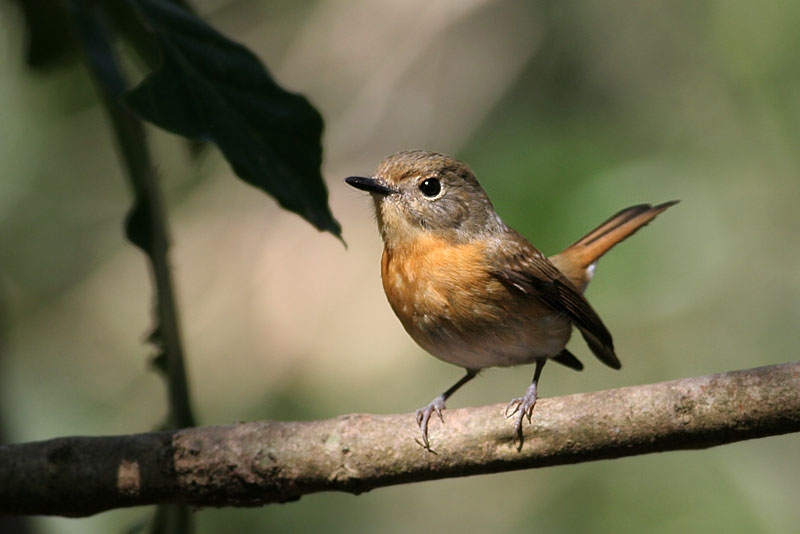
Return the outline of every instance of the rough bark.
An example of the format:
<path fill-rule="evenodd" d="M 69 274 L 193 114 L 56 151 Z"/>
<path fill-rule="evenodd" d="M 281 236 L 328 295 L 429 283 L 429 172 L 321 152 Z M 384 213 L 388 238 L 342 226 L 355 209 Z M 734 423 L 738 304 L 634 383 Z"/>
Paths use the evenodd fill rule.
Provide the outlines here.
<path fill-rule="evenodd" d="M 0 447 L 0 514 L 47 514 L 83 516 L 114 508 L 154 503 L 181 502 L 196 506 L 255 506 L 298 499 L 304 494 L 332 490 L 356 493 L 394 484 L 573 463 L 682 449 L 697 449 L 749 439 L 800 431 L 800 362 L 647 385 L 539 400 L 531 425 L 525 424 L 525 444 L 519 451 L 513 438 L 513 425 L 503 417 L 504 404 L 446 411 L 444 427 L 434 421 L 431 426 L 432 451 L 424 450 L 417 442 L 419 431 L 412 415 L 350 415 L 314 422 L 283 422 L 267 421 L 166 432 L 106 437 L 71 437 Z"/>

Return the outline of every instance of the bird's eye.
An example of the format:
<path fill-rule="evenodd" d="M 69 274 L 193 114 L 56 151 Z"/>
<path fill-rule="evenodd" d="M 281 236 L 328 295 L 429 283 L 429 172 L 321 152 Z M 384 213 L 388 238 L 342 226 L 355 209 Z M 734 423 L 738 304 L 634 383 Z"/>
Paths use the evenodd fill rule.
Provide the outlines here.
<path fill-rule="evenodd" d="M 439 180 L 435 178 L 429 178 L 421 182 L 419 186 L 420 191 L 427 197 L 434 197 L 438 195 L 441 191 L 441 185 Z"/>

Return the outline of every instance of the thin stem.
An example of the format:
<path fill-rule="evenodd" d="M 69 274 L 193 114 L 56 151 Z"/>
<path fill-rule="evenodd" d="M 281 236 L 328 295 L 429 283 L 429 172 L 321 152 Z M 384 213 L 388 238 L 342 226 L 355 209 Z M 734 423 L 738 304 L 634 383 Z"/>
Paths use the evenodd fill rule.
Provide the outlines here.
<path fill-rule="evenodd" d="M 155 285 L 157 325 L 153 339 L 164 353 L 169 403 L 168 426 L 175 429 L 195 425 L 192 412 L 172 277 L 168 258 L 169 240 L 164 204 L 142 122 L 120 103 L 120 98 L 127 86 L 115 54 L 105 33 L 96 7 L 87 6 L 80 0 L 75 0 L 69 3 L 79 39 L 84 48 L 86 63 L 112 127 L 125 170 L 134 193 L 134 204 L 128 217 L 127 230 L 128 237 L 146 253 Z"/>

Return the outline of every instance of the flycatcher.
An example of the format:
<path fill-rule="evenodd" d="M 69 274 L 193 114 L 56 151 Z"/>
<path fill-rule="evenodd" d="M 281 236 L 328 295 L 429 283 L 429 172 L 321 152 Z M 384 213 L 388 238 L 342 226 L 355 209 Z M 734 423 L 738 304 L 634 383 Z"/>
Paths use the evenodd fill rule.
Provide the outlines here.
<path fill-rule="evenodd" d="M 560 253 L 548 258 L 501 220 L 473 173 L 465 164 L 445 155 L 423 151 L 407 151 L 391 155 L 381 162 L 374 177 L 348 177 L 345 182 L 371 194 L 384 247 L 381 264 L 382 283 L 390 305 L 409 335 L 425 350 L 439 359 L 466 369 L 466 375 L 416 413 L 424 447 L 429 448 L 428 422 L 435 411 L 441 420 L 446 399 L 484 368 L 536 364 L 533 379 L 523 396 L 511 400 L 506 410 L 507 417 L 515 416 L 515 432 L 521 448 L 523 418 L 530 420 L 536 402 L 539 377 L 548 358 L 579 371 L 584 365 L 565 348 L 575 325 L 598 360 L 615 369 L 621 368 L 610 333 L 582 294 L 594 273 L 596 261 L 612 247 L 629 236 L 678 201 L 656 205 L 642 204 L 623 209 Z"/>

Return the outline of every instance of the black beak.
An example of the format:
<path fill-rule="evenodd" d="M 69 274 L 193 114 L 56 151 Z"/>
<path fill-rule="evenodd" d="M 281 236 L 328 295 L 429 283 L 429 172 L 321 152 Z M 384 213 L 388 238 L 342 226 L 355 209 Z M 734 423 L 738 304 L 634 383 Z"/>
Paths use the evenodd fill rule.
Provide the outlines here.
<path fill-rule="evenodd" d="M 385 185 L 382 180 L 371 178 L 355 176 L 352 176 L 345 179 L 345 182 L 358 189 L 377 194 L 386 195 L 397 193 L 399 192 Z"/>

